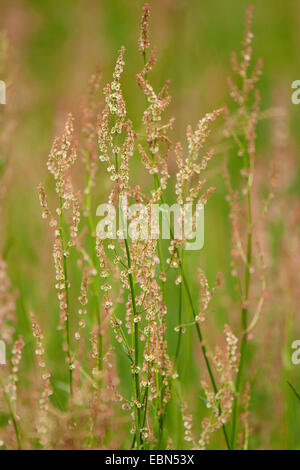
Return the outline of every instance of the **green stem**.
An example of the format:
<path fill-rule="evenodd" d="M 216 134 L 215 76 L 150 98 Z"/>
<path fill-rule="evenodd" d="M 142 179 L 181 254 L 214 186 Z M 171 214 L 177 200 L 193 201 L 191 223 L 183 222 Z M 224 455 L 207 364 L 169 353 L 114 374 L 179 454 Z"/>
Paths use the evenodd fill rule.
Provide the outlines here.
<path fill-rule="evenodd" d="M 249 295 L 249 291 L 251 276 L 251 270 L 250 270 L 252 259 L 252 221 L 251 198 L 251 189 L 250 178 L 248 175 L 247 186 L 247 228 L 248 232 L 247 241 L 247 262 L 245 268 L 245 306 L 243 306 L 241 315 L 242 329 L 243 330 L 240 351 L 240 359 L 238 371 L 236 378 L 235 389 L 235 394 L 232 412 L 232 427 L 231 444 L 233 450 L 235 446 L 238 423 L 238 406 L 239 396 L 242 378 L 245 359 L 247 340 L 248 314 L 248 306 L 247 306 Z M 250 159 L 247 153 L 246 166 L 249 170 L 250 167 Z"/>
<path fill-rule="evenodd" d="M 132 332 L 133 336 L 132 347 L 134 350 L 134 364 L 138 369 L 139 359 L 139 340 L 138 325 L 135 321 L 136 313 L 137 313 L 134 286 L 132 273 L 128 272 L 128 277 L 130 288 L 132 307 L 132 311 L 131 326 L 133 330 Z M 136 442 L 137 448 L 139 451 L 141 444 L 141 414 L 140 409 L 135 402 L 135 415 L 136 437 Z M 133 372 L 134 390 L 134 397 L 136 402 L 140 403 L 140 391 L 139 374 L 138 370 Z M 125 247 L 126 251 L 128 267 L 129 271 L 131 268 L 131 260 L 129 248 L 127 239 L 124 238 Z M 118 155 L 119 154 L 115 153 L 115 170 L 118 174 Z M 114 142 L 115 146 L 117 145 L 118 135 L 114 134 Z M 121 213 L 121 222 L 123 226 L 123 213 Z M 115 125 L 116 123 L 116 115 L 115 117 Z"/>
<path fill-rule="evenodd" d="M 207 353 L 205 345 L 203 343 L 203 336 L 199 325 L 197 321 L 195 321 L 196 329 L 197 333 L 200 343 L 202 352 L 206 365 L 210 378 L 215 395 L 219 392 L 215 380 Z M 188 283 L 182 267 L 181 268 L 181 272 L 182 278 L 184 283 L 188 298 L 194 318 L 195 320 L 197 315 L 194 307 L 192 298 Z M 231 448 L 226 428 L 224 423 L 222 427 L 226 443 L 229 450 Z M 222 411 L 219 405 L 219 413 L 221 414 Z"/>
<path fill-rule="evenodd" d="M 144 414 L 142 422 L 142 428 L 144 429 L 146 425 L 147 418 L 148 402 L 149 389 L 150 373 L 150 362 L 148 362 L 147 371 L 147 382 L 144 394 L 143 400 Z M 147 345 L 147 353 L 149 356 L 150 342 L 150 336 L 148 332 Z"/>
<path fill-rule="evenodd" d="M 133 280 L 132 273 L 129 273 L 128 276 L 130 287 L 132 307 L 132 321 L 131 323 L 134 328 L 134 356 L 135 366 L 138 367 L 139 363 L 139 346 L 138 325 L 135 321 L 136 313 L 136 305 L 134 285 Z M 135 403 L 136 421 L 136 437 L 137 449 L 140 449 L 141 439 L 140 433 L 141 423 L 141 417 L 140 408 Z M 140 404 L 140 394 L 139 373 L 138 371 L 134 371 L 135 398 Z M 131 260 L 129 248 L 127 238 L 124 239 L 125 245 L 128 264 L 128 269 L 131 269 Z"/>
<path fill-rule="evenodd" d="M 63 263 L 65 283 L 66 297 L 66 331 L 67 347 L 67 351 L 69 374 L 70 396 L 73 397 L 73 379 L 72 358 L 71 353 L 70 332 L 69 309 L 69 290 L 68 281 L 69 283 L 68 277 L 67 262 L 65 254 L 66 249 L 66 245 L 64 235 L 63 224 L 64 226 L 63 213 L 63 200 L 61 195 L 60 197 L 60 235 L 62 247 L 63 257 Z"/>
<path fill-rule="evenodd" d="M 299 401 L 300 401 L 300 395 L 297 391 L 295 387 L 289 382 L 287 382 L 289 386 Z"/>
<path fill-rule="evenodd" d="M 92 214 L 91 205 L 91 183 L 90 174 L 88 168 L 90 161 L 90 156 L 88 150 L 86 153 L 86 187 L 87 191 L 86 198 L 86 207 L 88 219 L 89 231 L 90 231 L 91 249 L 93 262 L 95 267 L 97 266 L 97 257 L 95 249 L 95 244 L 93 240 L 95 236 L 95 226 Z M 101 330 L 101 311 L 100 288 L 100 282 L 97 275 L 92 285 L 93 293 L 96 298 L 96 314 L 98 330 L 98 369 L 102 371 L 103 363 L 103 340 Z"/>
<path fill-rule="evenodd" d="M 18 450 L 22 450 L 22 445 L 20 433 L 18 426 L 16 417 L 14 412 L 12 408 L 10 399 L 7 393 L 4 390 L 4 396 L 8 407 L 11 420 L 13 424 L 16 436 L 18 448 Z"/>
<path fill-rule="evenodd" d="M 180 327 L 179 329 L 177 343 L 175 356 L 174 363 L 174 370 L 176 370 L 178 363 L 179 356 L 182 338 L 182 328 Z M 178 321 L 179 327 L 182 323 L 182 299 L 183 295 L 182 281 L 179 286 L 179 298 L 178 305 L 179 303 L 178 317 Z"/>
<path fill-rule="evenodd" d="M 218 390 L 207 354 L 206 348 L 203 342 L 203 338 L 201 330 L 199 324 L 195 322 L 197 334 L 200 342 L 202 352 L 205 362 L 210 378 L 213 388 L 215 394 L 217 394 Z M 189 302 L 193 314 L 194 320 L 197 314 L 194 307 L 192 297 L 187 280 L 185 276 L 182 264 L 181 263 L 180 268 L 181 274 L 187 294 Z M 228 450 L 231 448 L 227 432 L 225 425 L 222 426 L 222 428 Z M 172 228 L 170 227 L 171 238 L 174 239 L 174 234 Z M 162 193 L 161 199 L 162 203 L 165 203 L 164 197 Z M 178 258 L 180 257 L 179 250 L 177 249 Z M 221 414 L 221 407 L 219 407 L 219 411 Z"/>
<path fill-rule="evenodd" d="M 205 362 L 210 378 L 213 388 L 215 394 L 217 394 L 218 390 L 210 364 L 207 354 L 205 345 L 203 343 L 203 338 L 201 330 L 199 325 L 196 321 L 195 324 L 197 333 L 200 343 L 202 352 Z M 194 320 L 197 315 L 193 303 L 192 297 L 186 277 L 183 268 L 182 263 L 180 266 L 180 270 L 190 306 L 193 314 Z M 231 448 L 227 432 L 225 425 L 222 426 L 227 448 L 229 449 Z M 172 228 L 170 227 L 171 238 L 174 239 L 174 234 Z M 163 198 L 163 194 L 161 198 L 163 203 L 165 203 L 164 196 Z M 178 258 L 180 256 L 179 249 L 177 249 Z M 221 408 L 219 406 L 219 412 L 221 412 Z"/>
<path fill-rule="evenodd" d="M 160 402 L 158 405 L 160 415 L 159 416 L 159 442 L 161 441 L 163 432 L 163 417 L 162 413 L 163 405 L 163 388 L 160 394 Z M 157 252 L 159 260 L 159 265 L 160 273 L 164 273 L 164 264 L 161 243 L 161 241 L 158 237 L 157 242 Z M 156 172 L 154 175 L 154 186 L 156 190 L 161 186 L 159 175 Z M 145 402 L 144 421 L 147 415 L 148 399 L 148 384 L 145 391 L 145 395 L 146 401 Z M 163 299 L 165 299 L 165 284 L 163 278 L 161 281 L 161 287 L 162 291 Z M 146 56 L 146 52 L 144 49 L 143 54 L 143 58 L 144 66 L 145 68 L 147 60 Z M 152 159 L 154 165 L 156 165 L 156 158 L 154 153 L 150 151 Z M 148 99 L 146 94 L 145 98 L 146 108 L 148 105 Z M 145 74 L 145 80 L 147 80 L 147 74 Z M 159 392 L 160 387 L 158 387 Z"/>

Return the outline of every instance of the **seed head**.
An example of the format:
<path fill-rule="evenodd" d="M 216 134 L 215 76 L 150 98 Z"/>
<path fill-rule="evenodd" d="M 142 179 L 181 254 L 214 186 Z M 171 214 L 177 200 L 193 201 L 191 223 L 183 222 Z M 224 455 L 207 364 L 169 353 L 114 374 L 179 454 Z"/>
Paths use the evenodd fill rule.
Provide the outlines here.
<path fill-rule="evenodd" d="M 146 49 L 150 47 L 149 36 L 149 24 L 150 10 L 150 6 L 147 2 L 143 7 L 143 11 L 140 24 L 140 29 L 139 46 L 139 50 L 142 55 L 144 55 L 146 51 Z"/>

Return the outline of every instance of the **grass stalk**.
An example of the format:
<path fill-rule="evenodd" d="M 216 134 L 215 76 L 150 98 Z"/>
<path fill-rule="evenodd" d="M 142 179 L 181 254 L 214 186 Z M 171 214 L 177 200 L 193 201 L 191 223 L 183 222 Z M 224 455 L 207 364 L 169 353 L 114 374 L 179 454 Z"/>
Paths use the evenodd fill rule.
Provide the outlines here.
<path fill-rule="evenodd" d="M 132 305 L 132 316 L 131 320 L 132 336 L 132 348 L 134 351 L 134 368 L 139 368 L 139 341 L 138 324 L 135 322 L 136 312 L 137 314 L 135 295 L 134 285 L 132 273 L 128 272 L 128 277 L 130 288 L 131 299 Z M 139 450 L 141 446 L 141 410 L 138 406 L 137 401 L 140 405 L 140 391 L 139 374 L 138 370 L 133 370 L 133 381 L 134 383 L 133 387 L 135 402 L 135 417 L 136 437 L 136 441 L 137 449 Z M 125 236 L 124 240 L 128 266 L 127 267 L 130 271 L 131 267 L 131 259 L 129 247 L 127 240 Z M 115 152 L 115 170 L 117 174 L 119 167 L 118 162 L 118 156 Z M 118 140 L 118 135 L 114 134 L 114 145 L 117 146 Z M 122 225 L 124 224 L 123 217 L 123 213 L 121 210 L 121 221 Z M 116 116 L 115 118 L 115 125 L 116 123 Z"/>
<path fill-rule="evenodd" d="M 182 322 L 182 306 L 183 296 L 183 292 L 182 281 L 179 286 L 179 291 L 178 310 L 178 323 L 180 326 L 178 334 L 176 349 L 174 363 L 174 370 L 176 370 L 178 363 L 179 355 L 181 346 L 182 338 L 182 330 L 181 326 Z"/>
<path fill-rule="evenodd" d="M 20 431 L 18 426 L 17 419 L 13 410 L 13 409 L 10 398 L 8 394 L 5 390 L 3 382 L 1 376 L 0 378 L 0 383 L 3 389 L 3 393 L 5 401 L 6 401 L 10 417 L 11 420 L 13 425 L 16 437 L 17 442 L 18 450 L 22 450 L 22 443 Z"/>
<path fill-rule="evenodd" d="M 11 403 L 9 398 L 5 391 L 4 395 L 9 409 L 9 413 L 12 421 L 15 432 L 16 438 L 17 440 L 18 450 L 22 450 L 22 445 L 20 432 L 18 426 L 16 417 L 12 409 Z"/>
<path fill-rule="evenodd" d="M 235 389 L 235 394 L 232 412 L 232 425 L 231 444 L 233 450 L 235 445 L 238 423 L 238 408 L 239 396 L 243 373 L 243 371 L 246 353 L 247 339 L 248 317 L 248 307 L 247 305 L 249 297 L 249 292 L 251 277 L 251 270 L 250 270 L 252 259 L 252 219 L 251 196 L 251 189 L 250 176 L 248 176 L 247 181 L 247 189 L 246 187 L 247 195 L 247 228 L 248 232 L 247 239 L 247 260 L 245 268 L 245 286 L 244 305 L 242 308 L 241 316 L 242 330 L 243 331 L 240 349 L 240 359 L 239 366 L 236 378 Z M 250 167 L 250 158 L 248 152 L 247 154 L 245 163 L 248 170 Z"/>
<path fill-rule="evenodd" d="M 300 401 L 300 395 L 297 391 L 295 387 L 289 382 L 287 382 L 289 386 L 295 395 L 298 400 Z"/>
<path fill-rule="evenodd" d="M 132 306 L 132 321 L 134 329 L 134 355 L 135 367 L 138 368 L 139 366 L 139 346 L 138 325 L 135 321 L 136 313 L 136 305 L 134 285 L 133 281 L 133 277 L 130 272 L 128 275 L 130 287 Z M 137 404 L 135 404 L 136 418 L 136 437 L 137 449 L 140 449 L 141 439 L 140 433 L 141 425 L 141 416 L 140 409 Z M 134 375 L 135 397 L 136 401 L 140 403 L 140 393 L 139 374 L 138 370 L 134 370 Z M 131 269 L 131 260 L 129 248 L 128 243 L 126 237 L 124 240 L 125 244 L 128 264 L 128 268 Z"/>
<path fill-rule="evenodd" d="M 73 393 L 73 378 L 72 357 L 71 351 L 70 332 L 70 323 L 69 300 L 69 284 L 68 286 L 69 281 L 68 277 L 67 260 L 65 255 L 66 247 L 66 243 L 64 233 L 63 204 L 63 200 L 61 195 L 59 200 L 60 204 L 60 235 L 62 247 L 63 257 L 63 262 L 64 276 L 66 295 L 66 330 L 67 352 L 69 375 L 70 396 L 72 399 Z"/>
<path fill-rule="evenodd" d="M 97 267 L 97 257 L 95 249 L 95 225 L 94 220 L 92 215 L 91 194 L 91 183 L 90 174 L 88 168 L 90 161 L 90 156 L 88 150 L 86 153 L 86 158 L 85 162 L 86 166 L 86 187 L 87 191 L 86 198 L 86 206 L 88 221 L 89 233 L 90 231 L 91 249 L 92 257 L 94 266 Z M 92 289 L 94 297 L 96 297 L 96 314 L 98 330 L 98 369 L 102 371 L 103 363 L 103 340 L 101 330 L 101 312 L 100 289 L 98 275 L 94 280 L 92 284 Z"/>
<path fill-rule="evenodd" d="M 174 370 L 176 370 L 178 365 L 178 362 L 180 351 L 182 340 L 182 330 L 181 326 L 182 322 L 182 313 L 183 293 L 183 287 L 182 282 L 180 282 L 179 287 L 178 311 L 178 325 L 180 326 L 178 334 L 176 349 L 174 363 Z M 183 252 L 182 250 L 181 265 L 183 271 Z"/>
<path fill-rule="evenodd" d="M 202 353 L 210 379 L 215 394 L 219 393 L 214 376 L 207 353 L 205 345 L 203 343 L 203 336 L 199 325 L 196 321 L 195 324 L 198 338 L 200 342 Z M 194 319 L 195 319 L 197 315 L 193 302 L 188 282 L 185 275 L 182 263 L 180 265 L 180 271 L 185 288 Z M 231 447 L 225 424 L 222 427 L 224 436 L 228 450 L 230 451 Z M 177 354 L 176 360 L 178 359 L 181 342 L 181 338 L 178 342 L 176 354 Z M 174 239 L 174 234 L 171 226 L 170 229 L 171 238 Z M 164 195 L 162 193 L 161 198 L 161 202 L 165 203 Z M 180 258 L 179 250 L 177 248 L 178 257 Z M 221 414 L 221 407 L 219 407 L 219 411 Z M 181 310 L 179 310 L 180 314 L 181 316 Z"/>
<path fill-rule="evenodd" d="M 203 343 L 203 337 L 201 329 L 197 321 L 195 323 L 198 339 L 199 337 L 202 353 L 208 372 L 213 389 L 215 394 L 219 393 L 218 392 L 218 388 L 214 376 L 207 353 L 206 347 Z M 190 304 L 194 319 L 196 318 L 196 312 L 193 303 L 192 297 L 186 277 L 184 272 L 181 267 L 181 273 L 184 284 L 187 294 L 188 299 Z M 222 427 L 224 436 L 228 450 L 230 451 L 231 447 L 227 431 L 225 424 L 224 423 Z M 219 406 L 219 413 L 221 413 L 221 406 Z"/>

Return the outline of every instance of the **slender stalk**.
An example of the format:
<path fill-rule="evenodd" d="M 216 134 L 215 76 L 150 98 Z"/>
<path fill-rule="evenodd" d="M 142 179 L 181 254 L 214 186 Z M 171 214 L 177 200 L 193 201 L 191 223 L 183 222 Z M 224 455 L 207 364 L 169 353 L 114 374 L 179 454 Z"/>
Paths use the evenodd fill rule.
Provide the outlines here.
<path fill-rule="evenodd" d="M 164 266 L 164 262 L 163 258 L 161 242 L 160 237 L 157 240 L 157 252 L 159 260 L 159 268 L 161 274 L 165 271 Z M 163 432 L 163 415 L 160 411 L 159 422 L 159 442 L 161 441 Z M 160 178 L 158 174 L 154 173 L 153 177 L 155 190 L 159 189 L 161 186 Z M 159 380 L 157 380 L 157 392 L 161 391 L 160 396 L 160 402 L 159 407 L 161 411 L 163 408 L 163 387 L 162 390 L 159 384 Z M 145 406 L 144 421 L 147 415 L 148 399 L 148 384 L 145 391 Z M 165 299 L 165 284 L 163 278 L 161 281 L 161 287 L 162 291 L 163 299 Z M 143 58 L 144 68 L 146 65 L 147 59 L 146 55 L 146 51 L 144 48 L 143 54 Z M 156 158 L 154 153 L 150 151 L 153 164 L 156 165 Z M 145 98 L 146 108 L 148 105 L 148 99 L 146 94 Z M 147 74 L 145 74 L 145 80 L 147 80 Z"/>
<path fill-rule="evenodd" d="M 136 309 L 135 291 L 134 288 L 133 278 L 131 273 L 129 273 L 128 276 L 130 287 L 132 306 L 133 311 L 132 316 L 132 322 L 134 329 L 134 355 L 135 367 L 138 367 L 139 361 L 139 347 L 138 324 L 134 321 L 137 312 Z M 140 449 L 141 439 L 140 433 L 141 423 L 141 417 L 140 408 L 135 403 L 136 419 L 136 436 L 137 448 Z M 140 403 L 140 392 L 139 375 L 138 371 L 134 371 L 134 376 L 135 396 L 136 400 Z M 129 248 L 127 238 L 124 239 L 125 244 L 128 266 L 129 270 L 131 267 L 131 260 Z"/>
<path fill-rule="evenodd" d="M 150 364 L 148 361 L 147 372 L 147 382 L 143 399 L 144 413 L 142 424 L 142 427 L 145 428 L 146 423 L 147 419 L 148 399 L 149 391 L 150 371 Z M 148 334 L 147 347 L 148 352 L 149 354 L 150 339 Z"/>
<path fill-rule="evenodd" d="M 159 238 L 157 240 L 157 247 L 159 260 L 160 268 L 160 273 L 164 272 L 164 265 L 161 246 L 161 242 Z M 156 190 L 160 188 L 161 184 L 159 176 L 156 172 L 153 176 L 154 180 L 154 186 Z M 154 165 L 156 165 L 156 158 L 154 153 L 150 151 L 152 160 Z M 146 62 L 146 50 L 143 51 L 143 56 L 144 66 L 145 68 Z M 163 297 L 165 297 L 165 286 L 163 280 L 161 284 L 162 286 Z M 148 100 L 147 95 L 145 95 L 146 107 L 148 106 Z M 145 74 L 145 80 L 147 80 L 147 74 Z"/>
<path fill-rule="evenodd" d="M 158 238 L 157 241 L 157 247 L 159 260 L 160 270 L 161 273 L 164 272 L 164 265 L 160 238 Z M 161 183 L 159 175 L 156 172 L 154 175 L 154 186 L 156 190 L 160 188 L 161 187 Z M 163 298 L 165 298 L 165 286 L 163 280 L 161 283 L 162 288 Z M 151 152 L 152 162 L 153 160 L 154 165 L 156 164 L 156 160 L 155 156 L 156 155 Z M 162 197 L 161 200 L 162 202 Z"/>
<path fill-rule="evenodd" d="M 183 287 L 182 282 L 180 282 L 179 287 L 178 311 L 178 320 L 179 330 L 178 334 L 177 343 L 174 361 L 173 370 L 175 371 L 177 368 L 180 351 L 181 346 L 182 342 L 182 330 L 181 326 L 182 322 L 182 313 L 183 293 Z M 183 256 L 184 252 L 182 249 L 181 264 L 181 268 L 183 271 Z"/>
<path fill-rule="evenodd" d="M 183 292 L 182 281 L 179 286 L 179 292 L 178 311 L 178 323 L 180 327 L 179 329 L 177 343 L 175 356 L 174 363 L 174 370 L 176 370 L 178 362 L 181 344 L 182 338 L 182 329 L 180 325 L 182 324 L 182 302 Z"/>
<path fill-rule="evenodd" d="M 248 231 L 247 242 L 247 260 L 245 268 L 245 290 L 244 305 L 241 313 L 242 331 L 243 329 L 240 351 L 240 359 L 239 366 L 236 378 L 235 389 L 235 394 L 232 412 L 232 426 L 231 445 L 234 450 L 235 445 L 238 422 L 238 416 L 237 416 L 239 396 L 242 378 L 245 359 L 247 340 L 248 314 L 248 307 L 247 305 L 249 297 L 249 290 L 251 278 L 251 273 L 250 268 L 252 260 L 252 220 L 251 197 L 251 187 L 250 178 L 248 175 L 247 184 L 247 227 Z M 250 160 L 249 155 L 247 152 L 246 165 L 249 170 L 250 167 Z"/>
<path fill-rule="evenodd" d="M 12 420 L 16 436 L 18 446 L 18 450 L 22 450 L 22 446 L 20 432 L 18 427 L 16 418 L 11 406 L 11 404 L 9 399 L 7 396 L 7 402 L 11 419 Z"/>
<path fill-rule="evenodd" d="M 216 395 L 218 392 L 218 390 L 207 353 L 205 345 L 203 343 L 203 338 L 201 330 L 199 325 L 196 321 L 195 324 L 197 333 L 200 343 L 202 352 L 214 392 Z M 189 302 L 193 314 L 194 320 L 197 315 L 193 303 L 192 297 L 186 277 L 184 272 L 182 262 L 180 265 L 180 270 L 183 281 Z M 232 449 L 230 444 L 229 439 L 225 425 L 223 425 L 222 428 L 226 443 L 228 449 Z M 170 229 L 171 238 L 174 239 L 174 234 L 171 226 Z M 161 199 L 162 203 L 165 203 L 164 196 L 162 193 Z M 179 251 L 177 248 L 178 257 L 180 257 Z M 221 407 L 219 407 L 219 412 L 221 412 Z"/>
<path fill-rule="evenodd" d="M 143 401 L 144 409 L 144 415 L 142 425 L 143 429 L 144 428 L 146 423 L 147 417 L 147 411 L 148 399 L 149 389 L 148 380 L 147 383 L 146 388 Z M 147 374 L 149 378 L 150 372 L 150 366 L 148 363 L 148 369 Z"/>
<path fill-rule="evenodd" d="M 97 266 L 97 257 L 95 249 L 95 244 L 93 240 L 95 236 L 95 226 L 91 208 L 91 183 L 90 174 L 88 168 L 90 161 L 90 156 L 87 150 L 85 163 L 86 165 L 86 187 L 87 191 L 86 198 L 86 206 L 90 236 L 92 257 L 94 266 Z M 96 298 L 96 314 L 98 330 L 98 369 L 102 371 L 103 363 L 103 340 L 101 330 L 101 312 L 100 289 L 98 275 L 94 280 L 92 287 L 93 293 Z"/>
<path fill-rule="evenodd" d="M 64 276 L 65 280 L 66 300 L 66 329 L 67 351 L 69 374 L 70 396 L 73 397 L 73 380 L 72 357 L 71 352 L 70 331 L 70 326 L 69 315 L 70 317 L 69 308 L 69 285 L 67 264 L 67 260 L 65 255 L 66 245 L 63 226 L 64 225 L 63 214 L 63 200 L 60 195 L 60 236 L 62 245 L 63 259 Z"/>
<path fill-rule="evenodd" d="M 216 383 L 207 353 L 205 345 L 203 343 L 203 336 L 199 324 L 195 322 L 197 334 L 200 342 L 202 352 L 206 365 L 210 378 L 215 395 L 218 393 L 218 389 Z M 186 277 L 184 273 L 183 269 L 181 269 L 181 273 L 186 290 L 188 298 L 192 311 L 195 320 L 197 314 L 194 308 L 191 294 Z M 231 449 L 230 443 L 225 425 L 223 424 L 222 428 L 226 443 L 228 449 Z M 221 408 L 219 405 L 219 411 L 221 414 Z"/>
<path fill-rule="evenodd" d="M 132 307 L 132 313 L 131 324 L 133 337 L 132 340 L 132 347 L 134 350 L 134 364 L 136 368 L 138 368 L 139 360 L 139 341 L 138 324 L 135 322 L 136 312 L 137 314 L 135 295 L 134 285 L 132 273 L 128 272 L 128 277 L 130 288 Z M 141 411 L 136 402 L 135 404 L 135 415 L 136 437 L 136 441 L 137 449 L 140 449 L 141 443 Z M 133 374 L 134 390 L 134 395 L 135 401 L 140 403 L 140 391 L 139 374 L 138 370 L 134 370 Z M 125 247 L 127 259 L 128 267 L 129 271 L 131 268 L 131 259 L 130 252 L 127 239 L 124 238 Z M 116 174 L 118 171 L 118 155 L 119 154 L 115 153 L 115 166 Z M 114 139 L 114 143 L 116 147 L 118 140 L 118 135 L 115 134 Z M 121 213 L 121 222 L 123 226 L 123 213 Z M 115 117 L 115 124 L 116 122 L 116 115 Z"/>
<path fill-rule="evenodd" d="M 209 375 L 213 388 L 215 394 L 217 394 L 218 390 L 207 353 L 205 345 L 203 343 L 203 338 L 201 330 L 199 325 L 196 321 L 195 324 L 197 333 L 200 343 L 202 352 L 205 362 Z M 192 296 L 190 291 L 188 282 L 185 275 L 182 264 L 180 266 L 180 270 L 190 306 L 193 314 L 194 319 L 196 318 L 197 314 L 193 304 Z M 222 426 L 226 444 L 228 449 L 231 449 L 231 447 L 225 425 Z M 171 238 L 174 239 L 174 234 L 171 226 L 170 229 Z M 162 202 L 165 202 L 163 194 L 162 196 Z M 177 248 L 178 258 L 180 254 Z M 221 409 L 219 406 L 219 410 L 221 413 Z"/>
<path fill-rule="evenodd" d="M 16 417 L 12 407 L 10 398 L 7 392 L 5 391 L 3 383 L 1 377 L 0 379 L 0 383 L 3 388 L 3 391 L 4 397 L 8 407 L 9 413 L 15 432 L 17 442 L 18 450 L 22 450 L 22 444 L 20 432 L 18 426 Z"/>
<path fill-rule="evenodd" d="M 163 434 L 164 420 L 164 413 L 162 410 L 164 409 L 163 405 L 164 387 L 163 385 L 162 387 L 158 387 L 158 391 L 160 390 L 160 400 L 159 423 L 159 448 L 161 443 L 161 442 Z M 159 259 L 160 273 L 164 273 L 164 264 L 161 245 L 161 241 L 159 237 L 157 240 L 157 250 Z M 161 186 L 161 182 L 158 174 L 156 172 L 154 175 L 154 183 L 155 189 L 157 189 Z M 165 285 L 164 280 L 161 280 L 161 284 L 163 299 L 165 299 Z M 155 154 L 151 153 L 154 164 L 156 163 L 155 160 Z M 162 202 L 162 197 L 161 200 Z"/>
<path fill-rule="evenodd" d="M 289 382 L 287 382 L 289 386 L 299 401 L 300 401 L 300 395 L 297 391 L 295 387 Z"/>

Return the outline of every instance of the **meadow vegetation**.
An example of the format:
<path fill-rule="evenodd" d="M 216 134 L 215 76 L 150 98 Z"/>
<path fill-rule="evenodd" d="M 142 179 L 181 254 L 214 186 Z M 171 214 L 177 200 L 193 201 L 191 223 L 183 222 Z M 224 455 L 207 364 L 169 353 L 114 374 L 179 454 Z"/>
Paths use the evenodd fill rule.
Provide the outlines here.
<path fill-rule="evenodd" d="M 253 31 L 253 7 L 247 7 L 243 37 L 231 57 L 231 69 L 223 95 L 216 105 L 195 115 L 195 109 L 184 113 L 186 131 L 176 122 L 176 89 L 171 104 L 170 83 L 165 76 L 166 64 L 160 68 L 160 47 L 153 47 L 152 18 L 150 4 L 144 4 L 141 12 L 134 8 L 137 69 L 134 73 L 124 46 L 116 49 L 111 71 L 99 62 L 79 103 L 68 111 L 62 102 L 58 130 L 47 159 L 42 153 L 49 116 L 38 125 L 39 97 L 32 103 L 33 121 L 23 132 L 18 123 L 26 113 L 26 89 L 19 94 L 21 105 L 10 99 L 16 88 L 14 56 L 6 36 L 1 37 L 0 75 L 7 83 L 7 105 L 0 105 L 0 206 L 1 228 L 0 263 L 0 339 L 6 344 L 6 365 L 0 365 L 0 449 L 218 449 L 299 448 L 298 430 L 300 377 L 296 366 L 291 364 L 292 343 L 300 332 L 296 322 L 299 291 L 299 170 L 297 150 L 290 135 L 287 108 L 279 89 L 271 103 L 264 99 L 264 67 Z M 105 202 L 116 205 L 121 197 L 131 204 L 142 204 L 147 214 L 153 204 L 200 204 L 205 206 L 205 244 L 200 253 L 186 250 L 186 240 L 176 238 L 171 226 L 169 239 L 134 238 L 101 239 L 97 233 L 97 206 Z M 210 80 L 200 84 L 203 95 Z M 189 93 L 198 85 L 191 80 Z M 32 45 L 33 60 L 39 51 Z M 178 88 L 180 98 L 187 93 Z M 20 154 L 26 155 L 25 163 L 20 160 Z M 174 56 L 167 60 L 186 60 Z M 76 61 L 77 74 L 82 64 Z M 125 213 L 130 221 L 136 216 Z M 51 108 L 50 98 L 44 105 Z M 79 91 L 75 80 L 74 93 Z"/>

